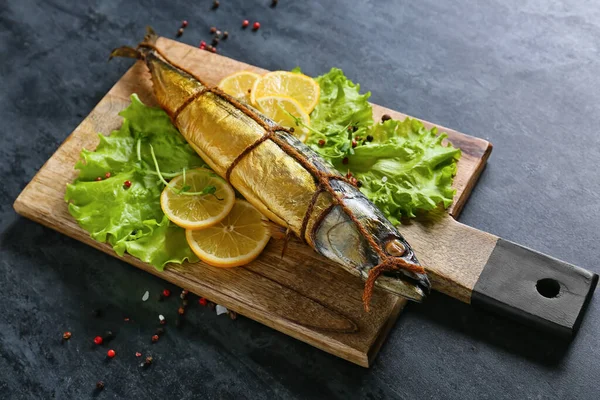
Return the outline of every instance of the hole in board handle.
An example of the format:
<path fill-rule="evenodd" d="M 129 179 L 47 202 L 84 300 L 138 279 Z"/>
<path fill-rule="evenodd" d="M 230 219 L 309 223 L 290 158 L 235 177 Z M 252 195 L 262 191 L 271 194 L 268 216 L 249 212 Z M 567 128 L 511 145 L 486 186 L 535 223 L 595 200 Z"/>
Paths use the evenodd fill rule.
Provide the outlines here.
<path fill-rule="evenodd" d="M 547 298 L 556 298 L 560 291 L 560 286 L 559 282 L 554 279 L 548 278 L 543 278 L 545 279 L 538 280 L 536 284 L 536 288 L 539 294 Z"/>

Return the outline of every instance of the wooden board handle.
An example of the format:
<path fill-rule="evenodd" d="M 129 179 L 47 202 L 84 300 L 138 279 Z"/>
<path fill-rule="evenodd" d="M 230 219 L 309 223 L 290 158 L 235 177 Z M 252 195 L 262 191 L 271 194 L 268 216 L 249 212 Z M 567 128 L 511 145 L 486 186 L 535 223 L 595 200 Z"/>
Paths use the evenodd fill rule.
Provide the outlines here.
<path fill-rule="evenodd" d="M 462 224 L 447 216 L 436 215 L 426 221 L 421 221 L 401 226 L 400 230 L 415 249 L 419 259 L 430 275 L 434 289 L 465 302 L 505 315 L 526 324 L 563 337 L 572 338 L 577 332 L 587 305 L 598 283 L 598 275 L 594 273 Z M 420 253 L 419 248 L 431 247 L 431 238 L 436 238 L 437 252 Z"/>

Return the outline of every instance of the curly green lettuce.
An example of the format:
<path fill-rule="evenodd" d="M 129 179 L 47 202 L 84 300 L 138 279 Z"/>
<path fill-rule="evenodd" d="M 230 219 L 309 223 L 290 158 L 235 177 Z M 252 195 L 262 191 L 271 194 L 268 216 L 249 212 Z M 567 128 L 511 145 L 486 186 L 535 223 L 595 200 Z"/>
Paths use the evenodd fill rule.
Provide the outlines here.
<path fill-rule="evenodd" d="M 65 200 L 69 203 L 69 211 L 79 224 L 96 240 L 110 243 L 120 257 L 126 252 L 162 270 L 167 263 L 181 263 L 185 260 L 196 261 L 196 257 L 186 243 L 184 230 L 171 223 L 162 212 L 160 205 L 160 196 L 163 186 L 153 168 L 149 149 L 152 145 L 162 170 L 167 174 L 204 166 L 204 162 L 187 143 L 172 124 L 165 111 L 145 106 L 134 93 L 131 97 L 131 105 L 119 114 L 125 119 L 120 129 L 112 132 L 110 136 L 99 135 L 100 142 L 95 151 L 82 150 L 80 161 L 74 166 L 79 172 L 78 178 L 71 184 L 67 185 Z M 130 188 L 124 185 L 125 180 L 131 182 Z"/>
<path fill-rule="evenodd" d="M 316 79 L 321 89 L 321 99 L 311 115 L 311 133 L 308 144 L 344 174 L 351 172 L 362 185 L 361 190 L 385 215 L 393 224 L 399 224 L 402 217 L 414 217 L 417 211 L 429 211 L 441 204 L 446 208 L 451 204 L 455 193 L 452 184 L 461 151 L 449 144 L 443 144 L 447 134 L 438 134 L 436 129 L 427 129 L 420 121 L 408 118 L 403 121 L 391 120 L 373 125 L 372 109 L 368 101 L 370 93 L 360 95 L 360 87 L 346 78 L 341 70 L 335 68 Z M 352 143 L 358 136 L 357 145 L 354 149 Z"/>

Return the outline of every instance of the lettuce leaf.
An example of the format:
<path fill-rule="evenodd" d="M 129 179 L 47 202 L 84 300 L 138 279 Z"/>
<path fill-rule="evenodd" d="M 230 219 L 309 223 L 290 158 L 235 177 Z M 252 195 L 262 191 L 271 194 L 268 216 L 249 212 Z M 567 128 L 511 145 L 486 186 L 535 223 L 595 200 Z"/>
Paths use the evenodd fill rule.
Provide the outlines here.
<path fill-rule="evenodd" d="M 310 115 L 311 120 L 310 125 L 311 134 L 308 140 L 309 145 L 334 164 L 341 162 L 343 158 L 354 153 L 352 146 L 352 139 L 356 136 L 365 137 L 368 130 L 373 123 L 372 114 L 372 108 L 368 100 L 370 93 L 360 95 L 360 86 L 347 79 L 340 69 L 332 68 L 326 75 L 315 78 L 321 89 L 319 102 Z M 320 140 L 326 141 L 324 146 L 319 145 Z"/>
<path fill-rule="evenodd" d="M 196 257 L 188 246 L 184 236 L 184 230 L 169 222 L 161 209 L 159 200 L 163 186 L 153 170 L 149 146 L 153 145 L 161 171 L 174 172 L 204 166 L 204 162 L 186 142 L 172 124 L 167 114 L 161 110 L 145 106 L 134 93 L 131 97 L 131 105 L 120 113 L 124 120 L 121 128 L 107 137 L 100 134 L 100 142 L 95 151 L 83 150 L 80 161 L 74 166 L 79 172 L 78 178 L 71 184 L 67 185 L 65 200 L 69 203 L 69 211 L 79 224 L 96 240 L 110 243 L 120 257 L 126 252 L 162 270 L 168 262 L 180 263 L 185 260 L 196 261 Z M 131 188 L 124 187 L 124 181 L 131 181 Z M 139 141 L 141 161 L 137 158 Z M 111 177 L 104 178 L 107 171 Z M 98 176 L 104 179 L 97 182 Z"/>
<path fill-rule="evenodd" d="M 457 170 L 457 162 L 461 155 L 461 150 L 443 143 L 446 133 L 438 134 L 436 128 L 429 130 L 418 120 L 407 118 L 403 121 L 391 120 L 373 126 L 369 132 L 374 141 L 355 147 L 354 155 L 350 156 L 347 166 L 362 184 L 361 190 L 374 204 L 378 206 L 392 223 L 399 224 L 402 217 L 414 217 L 417 211 L 429 211 L 441 204 L 445 208 L 451 205 L 456 191 L 451 186 Z"/>
<path fill-rule="evenodd" d="M 452 187 L 453 178 L 457 170 L 457 162 L 461 154 L 460 150 L 444 143 L 447 134 L 438 134 L 436 129 L 427 129 L 420 121 L 408 118 L 403 121 L 391 120 L 373 125 L 372 109 L 368 101 L 370 93 L 360 95 L 360 87 L 346 78 L 341 70 L 335 68 L 316 79 L 321 88 L 321 98 L 311 115 L 311 135 L 307 143 L 344 174 L 351 172 L 362 185 L 361 190 L 373 203 L 377 205 L 392 223 L 399 224 L 402 217 L 414 217 L 416 212 L 432 210 L 441 204 L 446 208 L 451 204 L 455 191 Z M 360 137 L 356 147 L 352 149 L 352 139 Z M 367 137 L 372 137 L 373 141 L 366 141 Z M 342 162 L 347 158 L 347 163 Z"/>

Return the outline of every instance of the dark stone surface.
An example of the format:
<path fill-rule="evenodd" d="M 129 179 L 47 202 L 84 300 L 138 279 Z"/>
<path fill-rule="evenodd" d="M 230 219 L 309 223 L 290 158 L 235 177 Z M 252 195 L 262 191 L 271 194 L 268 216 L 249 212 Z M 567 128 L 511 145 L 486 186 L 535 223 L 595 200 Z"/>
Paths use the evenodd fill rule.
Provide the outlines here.
<path fill-rule="evenodd" d="M 210 11 L 211 1 L 62 1 L 8 0 L 0 4 L 0 144 L 0 388 L 3 398 L 206 398 L 440 398 L 475 399 L 552 398 L 597 399 L 600 374 L 600 296 L 593 298 L 576 340 L 569 346 L 496 316 L 491 316 L 436 293 L 423 304 L 407 306 L 371 370 L 357 367 L 244 318 L 233 321 L 206 308 L 191 307 L 187 323 L 180 331 L 172 326 L 178 299 L 157 303 L 156 296 L 166 285 L 159 279 L 14 214 L 11 203 L 46 160 L 130 65 L 126 62 L 105 63 L 110 48 L 138 41 L 148 23 L 160 33 L 174 36 L 182 18 L 191 21 L 182 41 L 192 44 L 207 38 L 211 24 L 227 29 L 232 36 L 218 48 L 222 54 L 269 69 L 288 69 L 300 65 L 307 74 L 317 75 L 336 65 L 373 94 L 372 101 L 492 141 L 495 151 L 461 218 L 463 222 L 599 273 L 600 179 L 597 172 L 600 161 L 600 77 L 600 6 L 595 2 L 530 0 L 448 2 L 429 0 L 407 2 L 353 1 L 282 1 L 274 10 L 267 1 L 222 1 L 218 11 Z M 106 347 L 94 348 L 91 338 L 109 328 L 118 334 L 111 345 L 119 352 L 115 359 L 105 362 Z M 149 344 L 160 312 L 169 319 L 168 332 L 156 345 Z M 156 362 L 148 369 L 140 368 L 134 352 L 152 353 Z M 243 18 L 263 23 L 258 33 L 239 30 Z M 102 394 L 93 391 L 99 378 L 107 384 Z M 105 309 L 101 319 L 90 316 L 96 306 Z M 74 335 L 62 345 L 60 339 L 66 329 Z M 140 300 L 146 289 L 153 295 L 147 303 Z"/>

